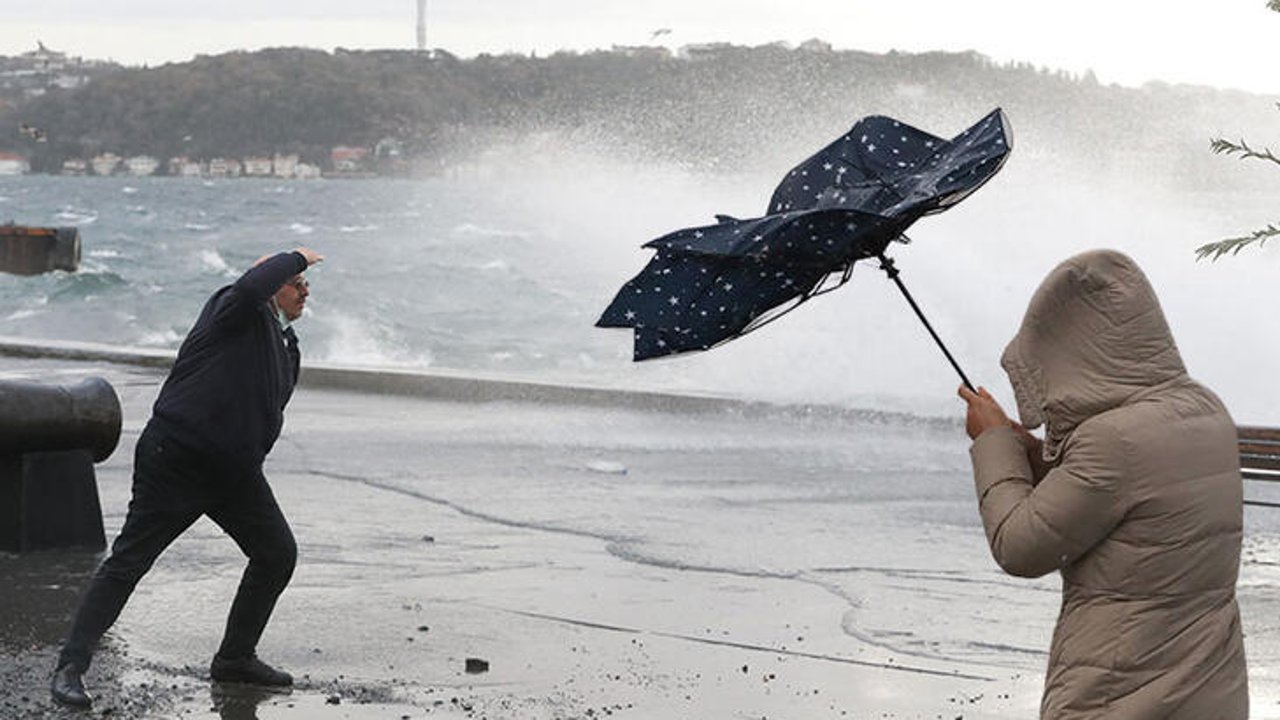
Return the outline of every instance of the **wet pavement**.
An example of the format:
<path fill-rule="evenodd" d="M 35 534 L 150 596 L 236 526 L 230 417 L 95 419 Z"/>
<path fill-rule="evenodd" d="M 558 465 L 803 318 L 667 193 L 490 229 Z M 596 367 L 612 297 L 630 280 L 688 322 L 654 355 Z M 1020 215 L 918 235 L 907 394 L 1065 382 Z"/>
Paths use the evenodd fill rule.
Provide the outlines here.
<path fill-rule="evenodd" d="M 236 548 L 211 522 L 202 519 L 170 548 L 140 585 L 104 644 L 86 681 L 99 698 L 92 715 L 137 718 L 539 718 L 1026 718 L 1038 707 L 1044 651 L 1056 607 L 1055 582 L 1012 583 L 993 570 L 974 514 L 956 427 L 926 422 L 901 442 L 941 446 L 946 456 L 929 480 L 960 478 L 951 501 L 868 505 L 866 519 L 890 530 L 868 534 L 856 554 L 818 520 L 798 538 L 795 525 L 773 530 L 759 508 L 794 502 L 778 495 L 778 474 L 851 475 L 876 458 L 825 456 L 817 448 L 838 444 L 852 427 L 842 420 L 766 419 L 733 412 L 669 412 L 656 408 L 412 397 L 309 386 L 298 389 L 266 471 L 299 542 L 300 562 L 258 650 L 261 657 L 295 674 L 296 688 L 285 694 L 209 684 L 206 672 L 244 563 Z M 75 553 L 0 554 L 0 699 L 0 718 L 85 717 L 49 705 L 46 680 L 79 589 L 98 557 Z M 164 370 L 96 362 L 0 358 L 0 378 L 69 383 L 89 375 L 107 377 L 123 400 L 125 425 L 119 449 L 96 469 L 108 540 L 118 531 L 128 502 L 132 452 Z M 741 568 L 703 547 L 708 530 L 659 512 L 639 519 L 652 471 L 679 476 L 660 490 L 668 495 L 733 479 L 759 496 L 724 495 L 726 521 L 742 517 L 742 531 L 729 549 L 752 561 Z M 1271 642 L 1275 632 L 1258 624 L 1252 652 L 1262 647 L 1255 717 L 1274 717 Z M 834 544 L 831 563 L 810 572 L 786 571 L 787 543 Z M 947 646 L 956 637 L 998 632 L 1004 622 L 1017 637 Z M 849 576 L 882 577 L 864 594 L 852 595 L 838 583 Z M 929 572 L 880 567 L 901 551 Z M 943 608 L 926 619 L 904 618 L 910 603 Z M 1032 619 L 1025 633 L 991 602 Z M 1252 576 L 1257 589 L 1275 587 L 1265 565 Z M 909 600 L 900 607 L 875 601 L 901 590 Z M 844 567 L 834 557 L 864 555 L 864 564 Z"/>

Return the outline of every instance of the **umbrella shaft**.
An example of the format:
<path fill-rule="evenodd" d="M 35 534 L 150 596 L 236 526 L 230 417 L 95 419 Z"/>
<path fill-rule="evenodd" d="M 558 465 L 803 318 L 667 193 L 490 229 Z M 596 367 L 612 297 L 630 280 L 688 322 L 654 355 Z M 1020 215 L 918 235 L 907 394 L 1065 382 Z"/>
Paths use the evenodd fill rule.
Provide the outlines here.
<path fill-rule="evenodd" d="M 957 372 L 965 387 L 976 393 L 976 389 L 969 380 L 939 336 L 933 328 L 912 296 L 899 277 L 899 272 L 891 259 L 883 255 L 878 255 L 881 262 L 881 268 L 896 285 L 953 368 Z"/>

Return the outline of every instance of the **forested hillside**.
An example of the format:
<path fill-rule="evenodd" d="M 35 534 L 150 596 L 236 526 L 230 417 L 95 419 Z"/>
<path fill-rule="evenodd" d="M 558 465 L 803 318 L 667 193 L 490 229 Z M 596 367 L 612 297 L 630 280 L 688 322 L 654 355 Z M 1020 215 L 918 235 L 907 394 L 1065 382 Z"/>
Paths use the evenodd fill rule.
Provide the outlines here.
<path fill-rule="evenodd" d="M 1273 99 L 1230 90 L 1157 84 L 1136 88 L 1100 85 L 1095 79 L 1021 64 L 999 65 L 976 53 L 879 54 L 830 50 L 813 42 L 801 48 L 717 46 L 679 57 L 656 48 L 536 57 L 512 55 L 460 59 L 443 52 L 276 49 L 200 57 L 187 63 L 109 71 L 81 89 L 56 90 L 0 111 L 0 149 L 25 154 L 35 171 L 53 171 L 66 158 L 105 153 L 208 157 L 291 152 L 322 165 L 335 145 L 371 146 L 383 139 L 395 140 L 415 172 L 429 172 L 530 132 L 559 131 L 641 157 L 678 161 L 706 168 L 741 167 L 768 157 L 800 157 L 810 152 L 815 138 L 828 138 L 863 114 L 886 113 L 940 134 L 952 134 L 998 105 L 1011 117 L 1021 152 L 1104 170 L 1115 164 L 1151 164 L 1153 172 L 1194 182 L 1230 181 L 1232 171 L 1206 150 L 1213 135 L 1264 137 L 1273 128 Z M 22 124 L 42 129 L 46 142 L 34 143 L 16 131 Z"/>

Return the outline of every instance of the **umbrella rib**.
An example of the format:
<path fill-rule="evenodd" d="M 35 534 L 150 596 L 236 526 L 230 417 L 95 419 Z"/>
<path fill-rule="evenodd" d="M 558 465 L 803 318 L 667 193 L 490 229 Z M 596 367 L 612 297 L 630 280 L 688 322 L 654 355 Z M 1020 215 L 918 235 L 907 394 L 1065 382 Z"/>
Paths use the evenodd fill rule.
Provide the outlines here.
<path fill-rule="evenodd" d="M 734 339 L 750 333 L 775 321 L 799 307 L 803 303 L 813 298 L 827 293 L 837 289 L 849 281 L 852 270 L 852 264 L 848 264 L 845 268 L 839 281 L 831 287 L 823 289 L 822 285 L 826 283 L 833 273 L 825 275 L 820 279 L 814 289 L 796 298 L 792 305 L 772 314 L 763 314 L 761 320 L 753 321 L 746 326 L 735 336 L 727 337 L 713 344 L 709 348 L 717 347 Z"/>

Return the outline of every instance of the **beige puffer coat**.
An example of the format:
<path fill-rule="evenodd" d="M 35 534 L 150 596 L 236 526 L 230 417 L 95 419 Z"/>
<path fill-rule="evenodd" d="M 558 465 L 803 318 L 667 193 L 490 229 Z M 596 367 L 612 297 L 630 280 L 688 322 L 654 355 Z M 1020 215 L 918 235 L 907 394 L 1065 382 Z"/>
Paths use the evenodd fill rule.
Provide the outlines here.
<path fill-rule="evenodd" d="M 1092 251 L 1070 259 L 1053 270 L 1034 294 L 1021 328 L 1001 358 L 1015 391 L 1024 426 L 1046 425 L 1042 459 L 1033 457 L 1011 427 L 985 431 L 971 447 L 980 512 L 994 558 L 1008 573 L 1034 578 L 1059 569 L 1064 596 L 1051 647 L 1040 717 L 1056 720 L 1244 720 L 1248 715 L 1247 677 L 1240 619 L 1235 593 L 1242 537 L 1242 491 L 1234 423 L 1216 395 L 1188 377 L 1151 285 L 1132 260 L 1116 251 Z"/>

